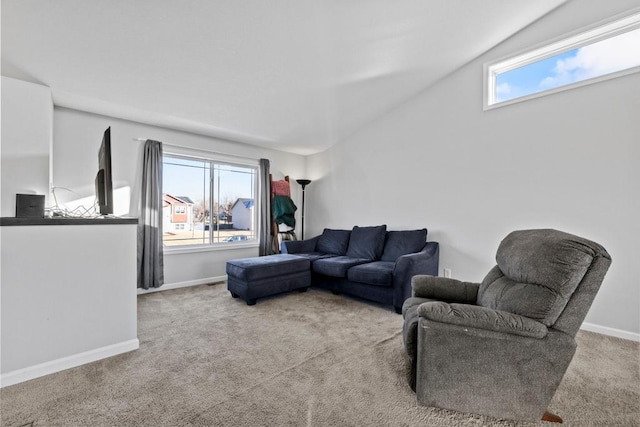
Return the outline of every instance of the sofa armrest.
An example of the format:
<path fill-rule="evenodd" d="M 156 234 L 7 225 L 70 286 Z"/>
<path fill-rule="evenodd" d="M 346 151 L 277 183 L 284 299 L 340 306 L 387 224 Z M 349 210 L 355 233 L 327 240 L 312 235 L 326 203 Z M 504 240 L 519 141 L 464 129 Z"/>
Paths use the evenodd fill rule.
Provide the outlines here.
<path fill-rule="evenodd" d="M 439 251 L 439 246 L 438 242 L 427 242 L 420 252 L 400 256 L 396 261 L 393 272 L 393 281 L 394 291 L 393 304 L 399 314 L 405 300 L 411 296 L 411 280 L 414 275 L 438 275 Z"/>
<path fill-rule="evenodd" d="M 532 319 L 518 315 L 506 312 L 479 306 L 451 303 L 439 302 L 429 302 L 421 304 L 418 308 L 418 316 L 432 321 L 454 325 L 466 328 L 473 328 L 508 334 L 534 338 L 543 338 L 547 335 L 548 331 L 547 327 L 543 324 Z"/>
<path fill-rule="evenodd" d="M 448 302 L 452 302 L 468 304 L 475 304 L 479 287 L 478 283 L 463 282 L 455 279 L 422 275 L 417 275 L 412 277 L 412 283 L 413 295 L 417 297 L 435 299 Z"/>
<path fill-rule="evenodd" d="M 295 254 L 296 253 L 310 253 L 315 251 L 316 244 L 320 236 L 315 237 L 310 239 L 302 240 L 286 240 L 281 242 L 281 253 Z"/>

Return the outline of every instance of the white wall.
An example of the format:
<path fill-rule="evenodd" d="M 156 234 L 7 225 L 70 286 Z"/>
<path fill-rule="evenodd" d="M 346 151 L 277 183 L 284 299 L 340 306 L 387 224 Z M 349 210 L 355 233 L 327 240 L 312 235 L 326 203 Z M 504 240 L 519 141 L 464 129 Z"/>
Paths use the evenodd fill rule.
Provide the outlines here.
<path fill-rule="evenodd" d="M 232 209 L 231 215 L 232 215 L 234 229 L 241 230 L 249 230 L 251 229 L 253 214 L 253 208 L 247 208 L 243 202 L 238 202 Z"/>
<path fill-rule="evenodd" d="M 1 384 L 5 386 L 138 348 L 136 296 L 136 224 L 92 224 L 79 225 L 3 226 L 0 231 L 2 240 L 1 265 L 2 298 L 1 303 Z"/>
<path fill-rule="evenodd" d="M 50 154 L 52 135 L 53 107 L 50 88 L 2 76 L 1 81 L 1 129 L 0 198 L 0 217 L 14 217 L 16 193 L 45 195 L 45 200 L 48 200 L 49 190 Z"/>
<path fill-rule="evenodd" d="M 612 255 L 613 264 L 585 322 L 616 330 L 626 337 L 637 338 L 640 331 L 640 273 L 638 269 L 640 224 L 640 73 L 489 111 L 483 111 L 483 64 L 597 22 L 637 5 L 637 1 L 593 2 L 584 0 L 571 2 L 520 33 L 333 148 L 307 159 L 309 178 L 315 181 L 307 187 L 307 224 L 309 236 L 317 234 L 325 227 L 346 227 L 386 223 L 390 229 L 428 227 L 430 239 L 441 243 L 440 269 L 451 268 L 455 278 L 480 281 L 495 263 L 495 251 L 501 239 L 513 229 L 550 227 L 581 235 L 603 244 Z"/>
<path fill-rule="evenodd" d="M 54 112 L 53 166 L 53 186 L 66 187 L 78 194 L 63 190 L 56 190 L 59 202 L 87 196 L 89 205 L 94 197 L 94 180 L 98 167 L 98 152 L 104 130 L 111 125 L 112 169 L 114 192 L 123 194 L 124 198 L 116 199 L 116 214 L 122 215 L 137 216 L 138 208 L 136 201 L 139 196 L 139 182 L 141 171 L 143 142 L 134 141 L 135 138 L 155 139 L 167 144 L 255 159 L 268 158 L 271 162 L 271 171 L 275 179 L 282 179 L 284 175 L 290 175 L 293 180 L 302 177 L 306 162 L 302 156 L 163 128 L 62 108 L 55 107 Z M 212 278 L 219 278 L 225 275 L 226 260 L 259 255 L 256 245 L 223 250 L 181 253 L 165 253 L 165 284 L 170 285 L 190 283 L 203 283 Z M 292 188 L 292 198 L 297 205 L 301 206 L 301 190 L 293 183 Z"/>

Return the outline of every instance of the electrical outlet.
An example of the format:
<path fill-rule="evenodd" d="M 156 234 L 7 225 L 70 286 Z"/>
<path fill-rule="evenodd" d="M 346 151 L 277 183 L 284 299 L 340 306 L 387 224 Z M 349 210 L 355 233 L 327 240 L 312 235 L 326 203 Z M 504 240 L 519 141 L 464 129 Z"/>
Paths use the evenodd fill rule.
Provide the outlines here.
<path fill-rule="evenodd" d="M 444 268 L 443 270 L 443 274 L 445 278 L 451 278 L 452 274 L 452 272 L 450 268 Z"/>

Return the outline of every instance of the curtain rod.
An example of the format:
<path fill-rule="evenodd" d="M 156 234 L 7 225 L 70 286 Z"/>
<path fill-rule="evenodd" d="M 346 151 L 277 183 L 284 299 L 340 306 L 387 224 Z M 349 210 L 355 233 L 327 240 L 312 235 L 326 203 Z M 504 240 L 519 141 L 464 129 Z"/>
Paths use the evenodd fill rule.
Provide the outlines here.
<path fill-rule="evenodd" d="M 237 155 L 218 152 L 205 149 L 193 148 L 175 145 L 165 143 L 161 142 L 163 146 L 181 149 L 206 151 L 206 152 L 223 156 L 234 157 L 239 159 L 248 160 L 248 159 L 255 160 L 250 157 Z M 146 142 L 148 138 L 143 138 L 137 137 L 139 138 L 133 138 L 133 141 L 140 142 Z M 255 159 L 258 160 L 260 159 Z"/>

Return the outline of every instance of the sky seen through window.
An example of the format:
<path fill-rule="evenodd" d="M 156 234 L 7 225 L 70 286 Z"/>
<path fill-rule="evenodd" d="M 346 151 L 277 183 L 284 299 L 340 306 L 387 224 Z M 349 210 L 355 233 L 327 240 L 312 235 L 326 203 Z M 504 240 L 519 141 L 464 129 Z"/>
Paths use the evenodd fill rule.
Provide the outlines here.
<path fill-rule="evenodd" d="M 609 38 L 510 70 L 496 75 L 495 94 L 495 102 L 498 103 L 541 92 L 640 66 L 640 29 L 635 29 Z"/>

